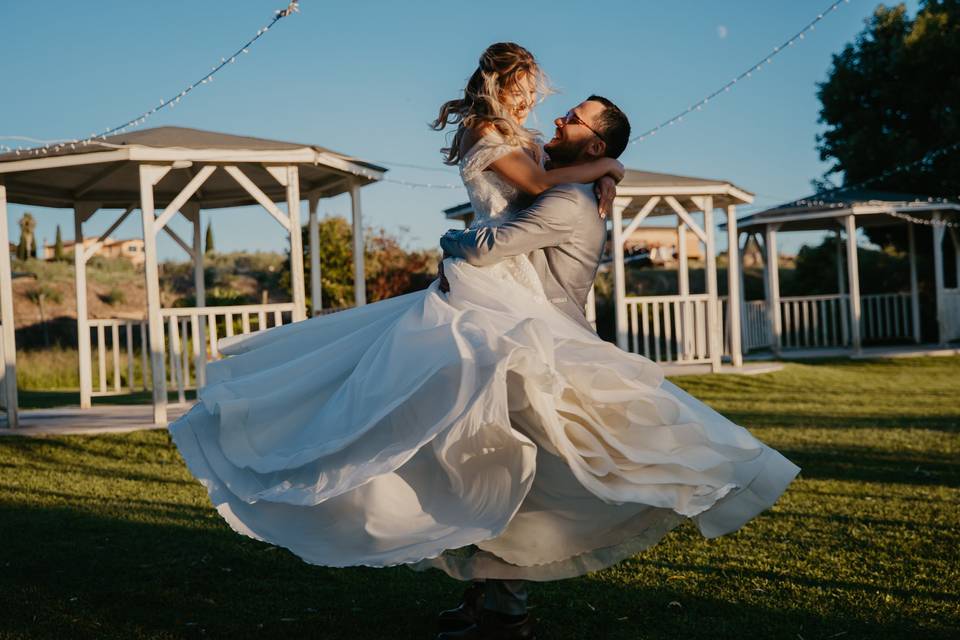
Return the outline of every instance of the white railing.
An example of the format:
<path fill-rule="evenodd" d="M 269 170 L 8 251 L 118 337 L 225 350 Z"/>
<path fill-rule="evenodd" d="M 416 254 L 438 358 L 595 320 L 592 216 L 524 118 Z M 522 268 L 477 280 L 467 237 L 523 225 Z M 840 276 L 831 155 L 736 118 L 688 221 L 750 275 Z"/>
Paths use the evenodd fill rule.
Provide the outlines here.
<path fill-rule="evenodd" d="M 782 348 L 801 348 L 839 346 L 849 344 L 848 305 L 848 296 L 839 294 L 825 294 L 823 295 L 782 297 L 780 301 L 780 339 Z"/>
<path fill-rule="evenodd" d="M 294 306 L 292 302 L 271 304 L 170 308 L 161 310 L 165 334 L 164 357 L 167 362 L 167 380 L 170 388 L 177 390 L 179 402 L 185 402 L 185 390 L 202 386 L 205 380 L 205 364 L 220 357 L 217 345 L 218 338 L 246 334 L 290 323 Z M 97 380 L 96 390 L 91 390 L 91 396 L 101 396 L 132 392 L 138 388 L 149 390 L 150 363 L 147 356 L 150 349 L 146 321 L 138 319 L 97 319 L 88 321 L 91 331 L 92 344 L 91 354 L 96 351 L 97 363 L 93 379 Z M 92 367 L 94 363 L 88 362 L 85 366 Z"/>
<path fill-rule="evenodd" d="M 132 393 L 138 386 L 137 381 L 138 377 L 143 390 L 148 390 L 147 377 L 149 373 L 147 362 L 147 350 L 143 348 L 147 341 L 146 321 L 134 319 L 94 319 L 87 322 L 91 332 L 92 345 L 91 354 L 96 353 L 97 368 L 94 372 L 95 387 L 91 392 L 92 396 L 114 395 L 127 392 Z M 141 366 L 136 367 L 138 353 Z M 93 365 L 88 362 L 84 364 L 89 368 Z M 125 369 L 127 378 L 122 377 Z"/>
<path fill-rule="evenodd" d="M 861 330 L 864 340 L 882 340 L 911 337 L 913 333 L 910 293 L 885 293 L 861 295 Z"/>
<path fill-rule="evenodd" d="M 663 296 L 635 296 L 626 298 L 626 302 L 629 325 L 630 350 L 658 362 L 669 361 L 688 363 L 709 361 L 710 357 L 707 335 L 707 312 L 708 296 L 704 294 Z M 723 335 L 722 328 L 718 326 L 719 335 Z"/>
<path fill-rule="evenodd" d="M 822 295 L 782 297 L 780 301 L 780 331 L 781 347 L 788 348 L 840 347 L 851 345 L 849 294 L 826 294 Z M 861 295 L 861 338 L 865 341 L 880 341 L 913 337 L 914 331 L 909 292 Z M 766 302 L 762 300 L 746 301 L 743 317 L 744 337 L 744 350 L 772 346 L 771 328 Z"/>
<path fill-rule="evenodd" d="M 943 313 L 945 320 L 945 334 L 941 339 L 942 343 L 954 340 L 960 340 L 960 285 L 958 288 L 950 289 L 944 289 L 942 299 L 944 307 Z"/>

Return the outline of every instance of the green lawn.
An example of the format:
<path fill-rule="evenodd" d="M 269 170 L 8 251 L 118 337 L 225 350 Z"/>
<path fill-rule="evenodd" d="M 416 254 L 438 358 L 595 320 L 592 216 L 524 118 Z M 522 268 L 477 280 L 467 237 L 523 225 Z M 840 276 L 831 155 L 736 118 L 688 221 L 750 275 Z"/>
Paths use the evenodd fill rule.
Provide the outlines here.
<path fill-rule="evenodd" d="M 789 365 L 782 372 L 751 377 L 715 376 L 677 378 L 676 382 L 742 424 L 804 468 L 802 474 L 776 506 L 736 534 L 706 542 L 688 525 L 670 534 L 662 544 L 614 568 L 577 579 L 534 586 L 530 600 L 544 639 L 645 638 L 927 639 L 960 637 L 960 358 L 921 358 L 870 362 L 835 361 Z M 434 613 L 459 598 L 460 585 L 438 573 L 418 574 L 402 568 L 336 570 L 307 565 L 288 552 L 234 534 L 211 508 L 203 488 L 191 478 L 164 430 L 121 435 L 0 439 L 0 638 L 432 638 Z"/>

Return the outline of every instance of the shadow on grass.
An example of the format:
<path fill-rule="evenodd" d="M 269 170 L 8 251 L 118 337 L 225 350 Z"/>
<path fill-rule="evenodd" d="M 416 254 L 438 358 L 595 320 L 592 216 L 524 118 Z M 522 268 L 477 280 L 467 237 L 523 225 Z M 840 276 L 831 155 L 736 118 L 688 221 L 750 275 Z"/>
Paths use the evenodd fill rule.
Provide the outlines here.
<path fill-rule="evenodd" d="M 834 444 L 822 447 L 796 448 L 780 447 L 780 452 L 801 468 L 802 476 L 807 479 L 836 480 L 861 482 L 960 487 L 960 470 L 953 455 L 878 449 L 866 447 L 847 447 Z"/>
<path fill-rule="evenodd" d="M 98 514 L 84 510 L 80 500 L 75 506 L 38 507 L 0 500 L 0 534 L 5 542 L 0 553 L 4 569 L 0 575 L 6 613 L 0 616 L 0 637 L 62 638 L 67 628 L 71 638 L 352 638 L 433 638 L 435 612 L 456 602 L 463 586 L 438 572 L 416 573 L 402 567 L 333 569 L 308 565 L 286 551 L 236 535 L 225 526 L 215 511 L 173 502 L 151 504 L 149 500 L 100 501 Z M 825 638 L 842 631 L 847 637 L 924 638 L 949 637 L 905 620 L 883 625 L 862 621 L 863 611 L 849 616 L 838 610 L 814 611 L 770 597 L 764 605 L 711 595 L 712 590 L 655 585 L 626 586 L 610 571 L 581 578 L 532 586 L 531 601 L 544 638 L 555 640 L 590 638 L 628 639 L 784 637 Z M 809 587 L 862 588 L 831 581 L 800 580 L 772 573 L 757 576 L 777 587 L 782 583 L 789 589 Z M 626 568 L 638 574 L 656 567 L 653 563 L 629 561 Z M 697 567 L 696 572 L 719 573 L 721 569 Z"/>

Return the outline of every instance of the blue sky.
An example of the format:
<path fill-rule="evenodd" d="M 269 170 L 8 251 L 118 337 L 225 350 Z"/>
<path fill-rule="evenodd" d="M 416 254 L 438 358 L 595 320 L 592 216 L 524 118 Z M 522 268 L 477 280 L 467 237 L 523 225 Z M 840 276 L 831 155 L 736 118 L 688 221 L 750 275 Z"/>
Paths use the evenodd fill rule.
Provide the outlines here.
<path fill-rule="evenodd" d="M 549 131 L 552 118 L 594 91 L 610 97 L 627 112 L 637 132 L 664 120 L 737 75 L 831 4 L 830 0 L 675 0 L 668 2 L 609 0 L 603 3 L 552 1 L 418 2 L 301 0 L 301 12 L 277 24 L 250 52 L 173 109 L 154 116 L 143 126 L 176 125 L 316 144 L 374 161 L 436 166 L 435 172 L 393 166 L 388 176 L 407 181 L 457 183 L 458 175 L 439 161 L 444 135 L 427 129 L 440 103 L 458 95 L 486 45 L 503 39 L 519 42 L 534 52 L 560 91 L 536 109 L 534 123 Z M 148 109 L 203 74 L 265 24 L 284 0 L 46 1 L 5 0 L 0 7 L 0 78 L 0 134 L 52 138 L 77 137 L 118 124 Z M 631 168 L 725 179 L 757 194 L 757 205 L 767 206 L 810 193 L 809 182 L 826 168 L 815 150 L 818 110 L 816 83 L 824 79 L 832 55 L 855 37 L 877 4 L 869 0 L 851 0 L 829 15 L 812 33 L 765 68 L 675 126 L 627 150 L 622 159 Z M 404 233 L 410 247 L 432 246 L 448 225 L 440 210 L 466 200 L 463 190 L 417 189 L 380 183 L 362 190 L 366 223 Z M 250 208 L 214 211 L 211 215 L 218 249 L 280 250 L 287 244 L 283 231 L 262 209 Z M 72 214 L 29 206 L 38 221 L 38 237 L 52 241 L 57 223 L 72 238 Z M 342 197 L 322 202 L 322 213 L 348 216 L 349 201 Z M 784 234 L 786 252 L 818 238 L 809 234 Z M 86 227 L 88 234 L 103 232 L 114 217 L 100 213 Z M 179 259 L 185 255 L 162 234 L 160 257 Z M 114 236 L 140 236 L 139 224 L 131 217 Z M 25 208 L 13 204 L 9 213 L 13 241 L 20 235 L 15 223 Z"/>

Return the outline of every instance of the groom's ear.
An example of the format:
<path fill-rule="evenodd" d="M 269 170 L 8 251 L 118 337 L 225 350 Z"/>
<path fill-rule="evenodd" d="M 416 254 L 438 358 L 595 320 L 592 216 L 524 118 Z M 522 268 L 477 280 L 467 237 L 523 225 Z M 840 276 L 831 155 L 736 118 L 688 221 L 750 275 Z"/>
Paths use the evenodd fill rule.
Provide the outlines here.
<path fill-rule="evenodd" d="M 595 137 L 587 143 L 585 150 L 591 159 L 596 159 L 605 157 L 606 151 L 606 143 Z"/>

